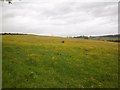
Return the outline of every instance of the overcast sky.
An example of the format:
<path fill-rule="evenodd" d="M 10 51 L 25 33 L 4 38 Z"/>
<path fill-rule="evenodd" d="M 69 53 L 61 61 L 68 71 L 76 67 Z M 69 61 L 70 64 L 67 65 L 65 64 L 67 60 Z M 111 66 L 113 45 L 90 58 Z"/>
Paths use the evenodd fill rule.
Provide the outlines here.
<path fill-rule="evenodd" d="M 30 0 L 24 0 L 20 1 L 14 2 L 13 3 L 12 5 L 8 5 L 6 2 L 4 3 L 3 4 L 2 18 L 3 20 L 2 24 L 3 28 L 2 32 L 12 32 L 29 33 L 40 34 L 44 35 L 61 36 L 67 36 L 86 35 L 97 35 L 114 34 L 118 33 L 118 3 L 116 2 L 72 2 L 74 1 L 68 2 L 64 1 L 60 2 L 39 2 L 39 0 L 34 0 L 34 2 L 30 2 Z"/>

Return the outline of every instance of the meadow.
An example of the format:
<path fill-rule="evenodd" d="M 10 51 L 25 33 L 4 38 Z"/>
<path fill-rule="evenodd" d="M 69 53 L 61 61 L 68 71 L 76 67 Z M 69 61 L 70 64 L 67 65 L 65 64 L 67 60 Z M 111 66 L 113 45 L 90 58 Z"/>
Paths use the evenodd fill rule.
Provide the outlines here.
<path fill-rule="evenodd" d="M 89 40 L 85 39 L 54 37 L 47 36 L 27 35 L 2 35 L 2 69 L 3 77 L 2 84 L 3 88 L 117 88 L 118 86 L 118 44 L 119 43 L 96 40 Z M 60 42 L 64 40 L 64 43 Z"/>

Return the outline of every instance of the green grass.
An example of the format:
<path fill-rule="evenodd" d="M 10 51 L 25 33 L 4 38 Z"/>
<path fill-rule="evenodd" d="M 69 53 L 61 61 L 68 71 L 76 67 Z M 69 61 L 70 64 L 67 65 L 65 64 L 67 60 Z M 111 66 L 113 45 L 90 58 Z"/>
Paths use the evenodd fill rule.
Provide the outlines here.
<path fill-rule="evenodd" d="M 27 35 L 3 35 L 2 38 L 2 46 L 3 44 L 2 51 L 3 78 L 2 85 L 3 83 L 3 88 L 69 88 L 114 88 L 118 87 L 118 45 L 117 43 L 100 41 L 95 40 L 73 39 L 64 38 L 56 37 L 47 37 L 43 36 Z M 64 42 L 66 43 L 61 43 L 62 40 L 66 41 Z"/>

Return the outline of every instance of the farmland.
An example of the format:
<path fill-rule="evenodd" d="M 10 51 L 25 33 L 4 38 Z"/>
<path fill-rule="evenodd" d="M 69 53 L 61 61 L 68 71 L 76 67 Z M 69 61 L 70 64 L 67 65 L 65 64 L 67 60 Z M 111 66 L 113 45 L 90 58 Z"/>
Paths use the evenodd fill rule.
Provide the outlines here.
<path fill-rule="evenodd" d="M 71 38 L 53 37 L 47 36 L 27 35 L 2 35 L 2 61 L 3 79 L 2 84 L 3 88 L 117 88 L 118 86 L 118 43 L 114 42 L 110 42 L 95 40 L 79 39 L 75 38 Z M 62 44 L 61 41 L 65 41 Z"/>

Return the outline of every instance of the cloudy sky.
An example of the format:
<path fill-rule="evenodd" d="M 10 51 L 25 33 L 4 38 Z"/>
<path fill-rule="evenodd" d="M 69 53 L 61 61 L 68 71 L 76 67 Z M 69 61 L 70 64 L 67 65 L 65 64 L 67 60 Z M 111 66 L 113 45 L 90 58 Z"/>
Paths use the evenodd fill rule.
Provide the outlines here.
<path fill-rule="evenodd" d="M 49 1 L 40 2 L 40 0 L 25 0 L 19 1 L 13 1 L 13 3 L 12 5 L 8 5 L 7 2 L 4 2 L 2 6 L 2 32 L 11 32 L 30 33 L 39 34 L 43 35 L 62 36 L 67 36 L 86 35 L 99 35 L 114 34 L 118 33 L 118 2 L 82 2 L 66 1 L 62 0 L 61 2 L 47 2 Z"/>

